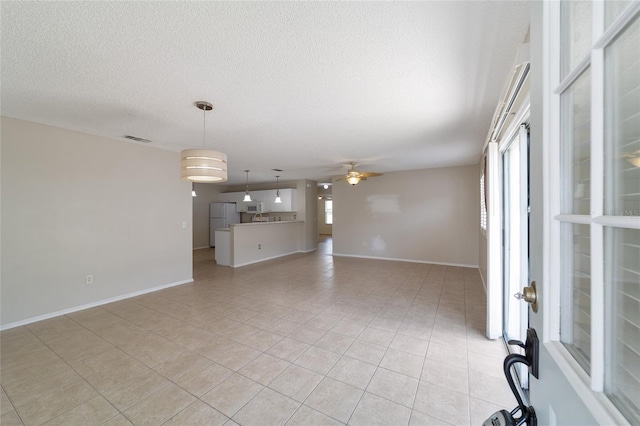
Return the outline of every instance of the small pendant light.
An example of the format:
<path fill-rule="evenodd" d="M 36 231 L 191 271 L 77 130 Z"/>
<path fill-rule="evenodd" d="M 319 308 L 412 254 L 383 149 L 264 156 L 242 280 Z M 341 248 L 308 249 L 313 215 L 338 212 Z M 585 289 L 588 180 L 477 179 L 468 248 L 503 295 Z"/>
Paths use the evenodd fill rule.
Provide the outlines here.
<path fill-rule="evenodd" d="M 192 197 L 197 197 L 197 195 L 195 189 L 195 183 L 192 182 Z"/>
<path fill-rule="evenodd" d="M 249 180 L 248 175 L 250 170 L 245 170 L 247 176 L 246 177 L 246 189 L 244 197 L 243 202 L 250 202 L 252 201 L 251 197 L 249 193 Z"/>
<path fill-rule="evenodd" d="M 277 181 L 276 184 L 277 191 L 276 194 L 275 203 L 282 203 L 282 201 L 280 197 L 279 191 L 279 187 L 278 182 L 279 176 L 276 176 Z"/>

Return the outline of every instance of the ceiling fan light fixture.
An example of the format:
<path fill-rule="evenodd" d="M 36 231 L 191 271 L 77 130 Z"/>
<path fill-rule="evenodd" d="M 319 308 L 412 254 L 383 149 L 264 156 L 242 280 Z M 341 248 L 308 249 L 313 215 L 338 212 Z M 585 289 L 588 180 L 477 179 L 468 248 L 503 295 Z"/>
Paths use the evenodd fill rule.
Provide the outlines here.
<path fill-rule="evenodd" d="M 361 172 L 355 169 L 357 163 L 353 162 L 349 162 L 351 167 L 348 172 L 347 175 L 336 180 L 346 180 L 349 184 L 353 186 L 357 185 L 361 181 L 365 181 L 368 177 L 382 176 L 382 173 L 370 172 Z"/>
<path fill-rule="evenodd" d="M 192 197 L 197 197 L 197 195 L 195 189 L 195 183 L 192 182 Z"/>
<path fill-rule="evenodd" d="M 358 176 L 350 176 L 346 178 L 347 182 L 353 186 L 354 186 L 360 182 L 361 178 Z"/>
<path fill-rule="evenodd" d="M 227 155 L 217 151 L 206 149 L 206 143 L 205 139 L 206 133 L 206 112 L 213 109 L 212 104 L 202 101 L 195 102 L 195 106 L 203 111 L 203 149 L 189 149 L 181 151 L 181 178 L 186 181 L 204 183 L 223 182 L 227 181 Z"/>
<path fill-rule="evenodd" d="M 626 152 L 621 154 L 622 159 L 623 158 L 635 167 L 640 167 L 640 150 L 637 150 L 633 152 Z"/>

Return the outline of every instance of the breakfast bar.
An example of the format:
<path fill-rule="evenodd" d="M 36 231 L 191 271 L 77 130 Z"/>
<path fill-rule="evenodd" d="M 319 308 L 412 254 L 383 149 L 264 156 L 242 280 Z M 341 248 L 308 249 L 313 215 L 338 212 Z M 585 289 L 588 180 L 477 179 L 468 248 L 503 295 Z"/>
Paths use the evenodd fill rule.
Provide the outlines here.
<path fill-rule="evenodd" d="M 219 266 L 239 267 L 297 253 L 302 251 L 301 242 L 304 221 L 275 221 L 271 222 L 241 223 L 232 225 L 228 228 L 223 228 L 215 230 L 216 236 L 215 260 Z"/>

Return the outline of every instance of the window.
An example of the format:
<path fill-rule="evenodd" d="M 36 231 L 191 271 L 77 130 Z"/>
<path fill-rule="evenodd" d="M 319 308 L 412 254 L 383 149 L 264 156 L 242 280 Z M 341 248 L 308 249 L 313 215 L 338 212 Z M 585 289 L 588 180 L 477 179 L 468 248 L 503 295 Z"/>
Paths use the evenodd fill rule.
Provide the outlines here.
<path fill-rule="evenodd" d="M 326 199 L 325 202 L 324 212 L 325 214 L 325 224 L 329 224 L 328 225 L 333 223 L 332 204 L 332 200 L 331 200 Z"/>
<path fill-rule="evenodd" d="M 560 16 L 557 36 L 560 47 L 557 61 L 560 74 L 553 87 L 560 114 L 558 126 L 554 131 L 559 143 L 558 186 L 553 197 L 556 207 L 554 219 L 557 223 L 552 238 L 560 255 L 555 261 L 556 278 L 560 289 L 558 296 L 556 334 L 577 365 L 590 376 L 591 389 L 604 393 L 630 423 L 640 425 L 640 48 L 640 4 L 636 2 L 601 2 L 564 0 L 559 7 Z"/>

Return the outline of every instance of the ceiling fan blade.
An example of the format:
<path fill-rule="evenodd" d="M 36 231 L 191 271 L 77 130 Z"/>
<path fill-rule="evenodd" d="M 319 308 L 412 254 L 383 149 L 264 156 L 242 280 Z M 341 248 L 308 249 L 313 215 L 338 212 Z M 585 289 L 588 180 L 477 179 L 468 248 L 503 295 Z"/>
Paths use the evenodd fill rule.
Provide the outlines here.
<path fill-rule="evenodd" d="M 371 177 L 380 176 L 384 175 L 382 173 L 366 172 L 361 172 L 360 175 L 362 177 Z"/>

